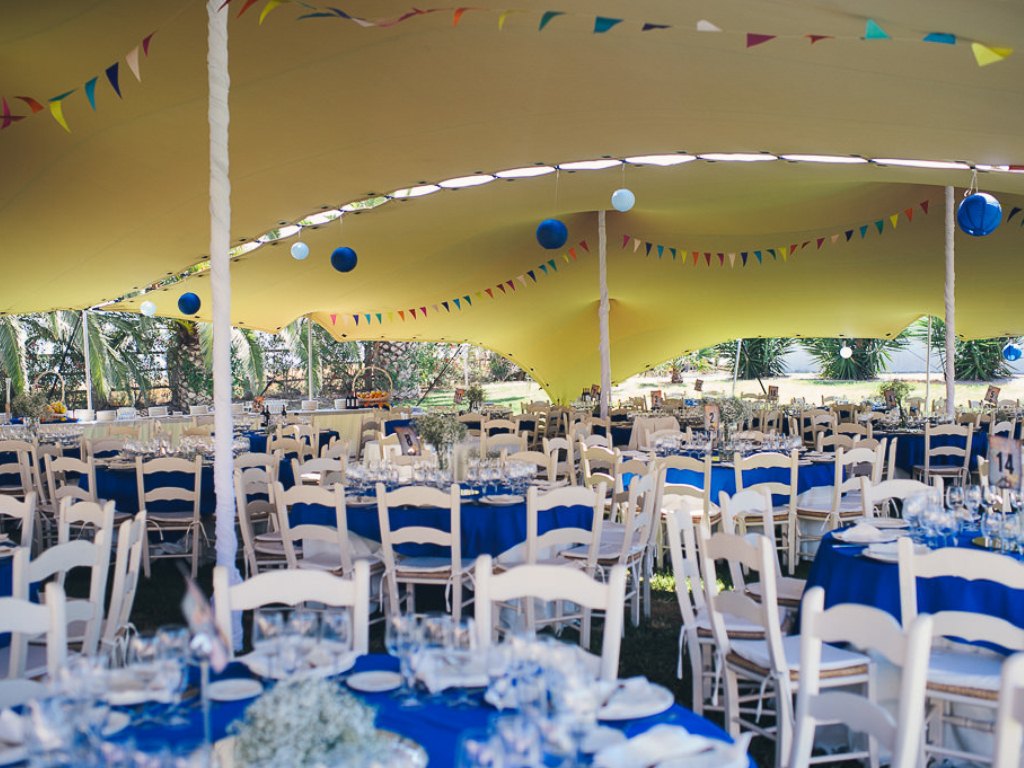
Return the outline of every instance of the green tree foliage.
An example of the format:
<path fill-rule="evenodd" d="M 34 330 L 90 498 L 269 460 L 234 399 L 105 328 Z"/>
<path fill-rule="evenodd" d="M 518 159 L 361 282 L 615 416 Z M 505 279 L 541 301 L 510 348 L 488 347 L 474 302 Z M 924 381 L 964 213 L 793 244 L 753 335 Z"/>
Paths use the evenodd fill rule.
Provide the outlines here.
<path fill-rule="evenodd" d="M 824 338 L 808 339 L 801 344 L 816 361 L 822 378 L 836 380 L 867 380 L 876 379 L 889 363 L 893 352 L 906 346 L 907 342 L 904 337 L 900 336 L 894 339 L 858 339 Z M 854 351 L 851 357 L 845 359 L 839 354 L 844 343 Z"/>
<path fill-rule="evenodd" d="M 792 338 L 744 338 L 740 347 L 738 378 L 743 379 L 770 378 L 782 376 L 787 372 L 785 358 L 795 344 Z M 737 346 L 735 341 L 721 343 L 716 348 L 727 369 L 732 370 L 736 364 L 736 356 Z"/>
<path fill-rule="evenodd" d="M 989 381 L 1008 377 L 1012 375 L 1012 368 L 1002 356 L 1002 348 L 1011 338 L 998 337 L 985 339 L 971 340 L 956 339 L 954 347 L 954 366 L 956 379 L 967 381 Z M 945 365 L 945 347 L 946 331 L 944 321 L 936 317 L 932 317 L 932 351 L 937 353 L 943 369 Z M 923 318 L 912 325 L 908 331 L 908 335 L 927 343 L 927 318 Z"/>

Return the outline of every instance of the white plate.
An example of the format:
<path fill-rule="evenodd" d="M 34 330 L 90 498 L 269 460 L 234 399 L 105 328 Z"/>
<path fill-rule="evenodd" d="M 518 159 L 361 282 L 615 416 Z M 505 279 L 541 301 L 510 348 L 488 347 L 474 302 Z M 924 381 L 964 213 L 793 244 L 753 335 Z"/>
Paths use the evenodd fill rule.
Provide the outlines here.
<path fill-rule="evenodd" d="M 898 552 L 895 542 L 881 544 L 873 544 L 863 551 L 861 555 L 869 559 L 887 563 L 898 563 Z M 929 552 L 929 548 L 925 545 L 921 544 L 914 544 L 913 548 L 915 554 L 925 554 Z"/>
<path fill-rule="evenodd" d="M 312 653 L 306 662 L 307 666 L 292 674 L 323 678 L 330 677 L 343 673 L 353 666 L 357 657 L 354 651 L 339 655 L 336 665 L 332 656 L 322 649 L 318 649 Z M 287 676 L 279 664 L 272 664 L 265 654 L 254 651 L 237 659 L 248 667 L 255 674 L 260 677 L 272 677 L 277 680 Z"/>
<path fill-rule="evenodd" d="M 674 703 L 674 697 L 671 691 L 664 687 L 647 681 L 645 686 L 626 685 L 618 689 L 598 713 L 598 720 L 610 721 L 636 719 L 656 715 L 669 709 Z"/>
<path fill-rule="evenodd" d="M 872 544 L 893 542 L 905 534 L 901 532 L 891 531 L 880 531 L 877 536 L 870 541 L 866 541 L 862 539 L 856 538 L 852 540 L 846 537 L 844 530 L 833 533 L 833 538 L 839 541 L 852 544 L 862 544 L 866 546 Z"/>
<path fill-rule="evenodd" d="M 208 689 L 209 698 L 214 701 L 220 701 L 225 702 L 242 700 L 257 697 L 263 693 L 263 685 L 257 680 L 245 678 L 228 678 L 211 683 Z"/>
<path fill-rule="evenodd" d="M 346 682 L 349 687 L 358 691 L 370 693 L 384 692 L 394 690 L 402 685 L 402 677 L 397 672 L 379 670 L 356 673 L 347 678 Z"/>
<path fill-rule="evenodd" d="M 909 527 L 909 523 L 903 519 L 897 518 L 889 518 L 885 517 L 871 518 L 858 517 L 852 520 L 853 524 L 862 523 L 868 523 L 880 529 L 903 529 Z"/>
<path fill-rule="evenodd" d="M 480 498 L 479 502 L 485 504 L 503 506 L 521 503 L 525 500 L 523 496 L 515 494 L 496 494 Z"/>
<path fill-rule="evenodd" d="M 169 703 L 171 695 L 162 687 L 151 687 L 128 668 L 112 671 L 108 679 L 107 690 L 105 696 L 107 703 L 113 706 L 133 706 L 144 703 L 154 701 Z"/>

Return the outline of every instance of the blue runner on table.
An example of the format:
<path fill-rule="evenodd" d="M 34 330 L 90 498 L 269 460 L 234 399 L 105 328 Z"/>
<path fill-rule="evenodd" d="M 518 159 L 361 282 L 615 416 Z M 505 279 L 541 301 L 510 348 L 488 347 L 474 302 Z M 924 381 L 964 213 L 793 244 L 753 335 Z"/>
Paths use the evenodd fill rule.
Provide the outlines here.
<path fill-rule="evenodd" d="M 456 765 L 459 738 L 464 731 L 486 728 L 498 712 L 474 695 L 475 707 L 450 707 L 460 692 L 447 692 L 434 696 L 422 696 L 423 705 L 414 709 L 402 708 L 391 692 L 370 694 L 351 691 L 353 695 L 376 710 L 376 726 L 399 734 L 419 744 L 427 752 L 430 766 L 445 768 Z M 202 737 L 201 709 L 192 706 L 183 712 L 189 723 L 182 727 L 172 728 L 153 723 L 128 727 L 110 740 L 123 744 L 132 743 L 139 750 L 152 753 L 169 750 L 178 755 L 187 755 L 200 745 Z M 631 736 L 641 733 L 660 723 L 680 725 L 693 734 L 728 742 L 732 740 L 720 727 L 677 704 L 661 714 L 641 719 L 616 721 L 608 724 Z M 241 719 L 253 699 L 233 702 L 213 702 L 211 706 L 211 730 L 214 741 L 224 738 L 231 724 Z M 389 656 L 374 654 L 360 657 L 352 669 L 353 673 L 379 670 L 398 671 L 398 659 Z M 244 665 L 234 661 L 221 674 L 212 676 L 213 680 L 232 678 L 250 678 L 254 677 Z"/>
<path fill-rule="evenodd" d="M 463 502 L 460 517 L 462 557 L 472 559 L 482 554 L 498 555 L 526 540 L 526 503 L 507 505 L 471 504 Z M 446 509 L 423 507 L 402 507 L 391 510 L 389 519 L 393 530 L 413 525 L 429 527 L 445 531 L 450 531 L 450 512 Z M 590 531 L 594 508 L 583 506 L 569 506 L 540 511 L 538 515 L 539 534 L 555 528 L 581 528 Z M 373 541 L 381 541 L 378 509 L 375 504 L 370 506 L 347 506 L 347 522 L 350 531 Z M 335 525 L 335 509 L 316 505 L 296 504 L 291 508 L 290 521 L 293 526 L 302 524 Z M 433 545 L 403 545 L 397 548 L 400 553 L 410 556 L 450 556 L 449 549 Z"/>

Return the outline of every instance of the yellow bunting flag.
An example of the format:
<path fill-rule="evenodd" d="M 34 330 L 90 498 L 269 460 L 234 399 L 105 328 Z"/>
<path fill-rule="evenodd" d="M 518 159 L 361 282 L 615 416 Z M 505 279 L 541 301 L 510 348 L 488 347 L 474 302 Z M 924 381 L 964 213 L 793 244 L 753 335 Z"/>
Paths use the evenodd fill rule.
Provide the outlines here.
<path fill-rule="evenodd" d="M 286 3 L 290 2 L 290 0 L 269 0 L 267 4 L 261 11 L 258 22 L 260 26 L 265 19 L 273 10 Z"/>
<path fill-rule="evenodd" d="M 1013 53 L 1013 48 L 998 48 L 990 47 L 976 42 L 971 44 L 972 51 L 979 67 L 983 67 L 1001 61 Z"/>
<path fill-rule="evenodd" d="M 899 213 L 895 213 L 889 216 L 893 229 L 897 228 L 899 219 Z"/>

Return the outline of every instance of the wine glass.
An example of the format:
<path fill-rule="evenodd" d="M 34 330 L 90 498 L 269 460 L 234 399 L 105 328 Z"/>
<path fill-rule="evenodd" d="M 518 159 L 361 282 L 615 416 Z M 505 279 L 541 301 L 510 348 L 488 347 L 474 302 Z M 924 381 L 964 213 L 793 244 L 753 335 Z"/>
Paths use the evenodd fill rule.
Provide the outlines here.
<path fill-rule="evenodd" d="M 403 685 L 397 693 L 401 698 L 399 706 L 408 708 L 421 706 L 415 690 L 415 678 L 412 665 L 413 657 L 419 650 L 419 628 L 416 617 L 412 615 L 396 615 L 387 618 L 385 630 L 385 645 L 388 653 L 398 658 Z"/>
<path fill-rule="evenodd" d="M 993 510 L 984 510 L 981 515 L 980 522 L 980 530 L 984 543 L 985 547 L 991 549 L 995 548 L 994 538 L 999 532 L 1000 525 Z"/>
<path fill-rule="evenodd" d="M 282 670 L 285 675 L 290 675 L 304 668 L 307 664 L 310 652 L 315 645 L 319 626 L 319 616 L 317 612 L 306 608 L 297 608 L 292 610 L 286 622 L 281 646 L 282 662 Z"/>
<path fill-rule="evenodd" d="M 285 627 L 285 611 L 281 609 L 270 609 L 262 608 L 254 611 L 252 630 L 252 644 L 255 652 L 266 658 L 267 666 L 267 677 L 274 679 L 277 671 L 275 663 L 278 658 Z"/>
<path fill-rule="evenodd" d="M 343 608 L 329 608 L 321 614 L 321 642 L 332 656 L 332 670 L 336 675 L 340 670 L 340 658 L 351 650 L 353 641 L 350 616 L 348 610 Z"/>
<path fill-rule="evenodd" d="M 917 493 L 906 497 L 903 503 L 902 515 L 910 526 L 911 530 L 911 534 L 915 539 L 919 538 L 923 516 L 927 507 L 927 496 L 923 494 Z"/>
<path fill-rule="evenodd" d="M 447 638 L 445 653 L 446 663 L 454 668 L 466 670 L 473 662 L 477 647 L 476 640 L 475 625 L 472 619 L 463 619 L 457 622 L 452 621 Z M 460 685 L 458 697 L 448 702 L 451 707 L 471 707 L 475 704 L 466 687 Z"/>
<path fill-rule="evenodd" d="M 983 500 L 982 490 L 980 486 L 972 484 L 965 487 L 963 491 L 964 500 L 964 504 L 968 511 L 973 525 L 978 522 L 978 512 Z"/>
<path fill-rule="evenodd" d="M 191 637 L 188 628 L 182 625 L 165 625 L 158 628 L 156 634 L 157 651 L 164 672 L 172 683 L 170 707 L 166 717 L 167 724 L 173 726 L 185 725 L 188 721 L 179 711 L 182 697 L 188 681 L 187 666 Z"/>

